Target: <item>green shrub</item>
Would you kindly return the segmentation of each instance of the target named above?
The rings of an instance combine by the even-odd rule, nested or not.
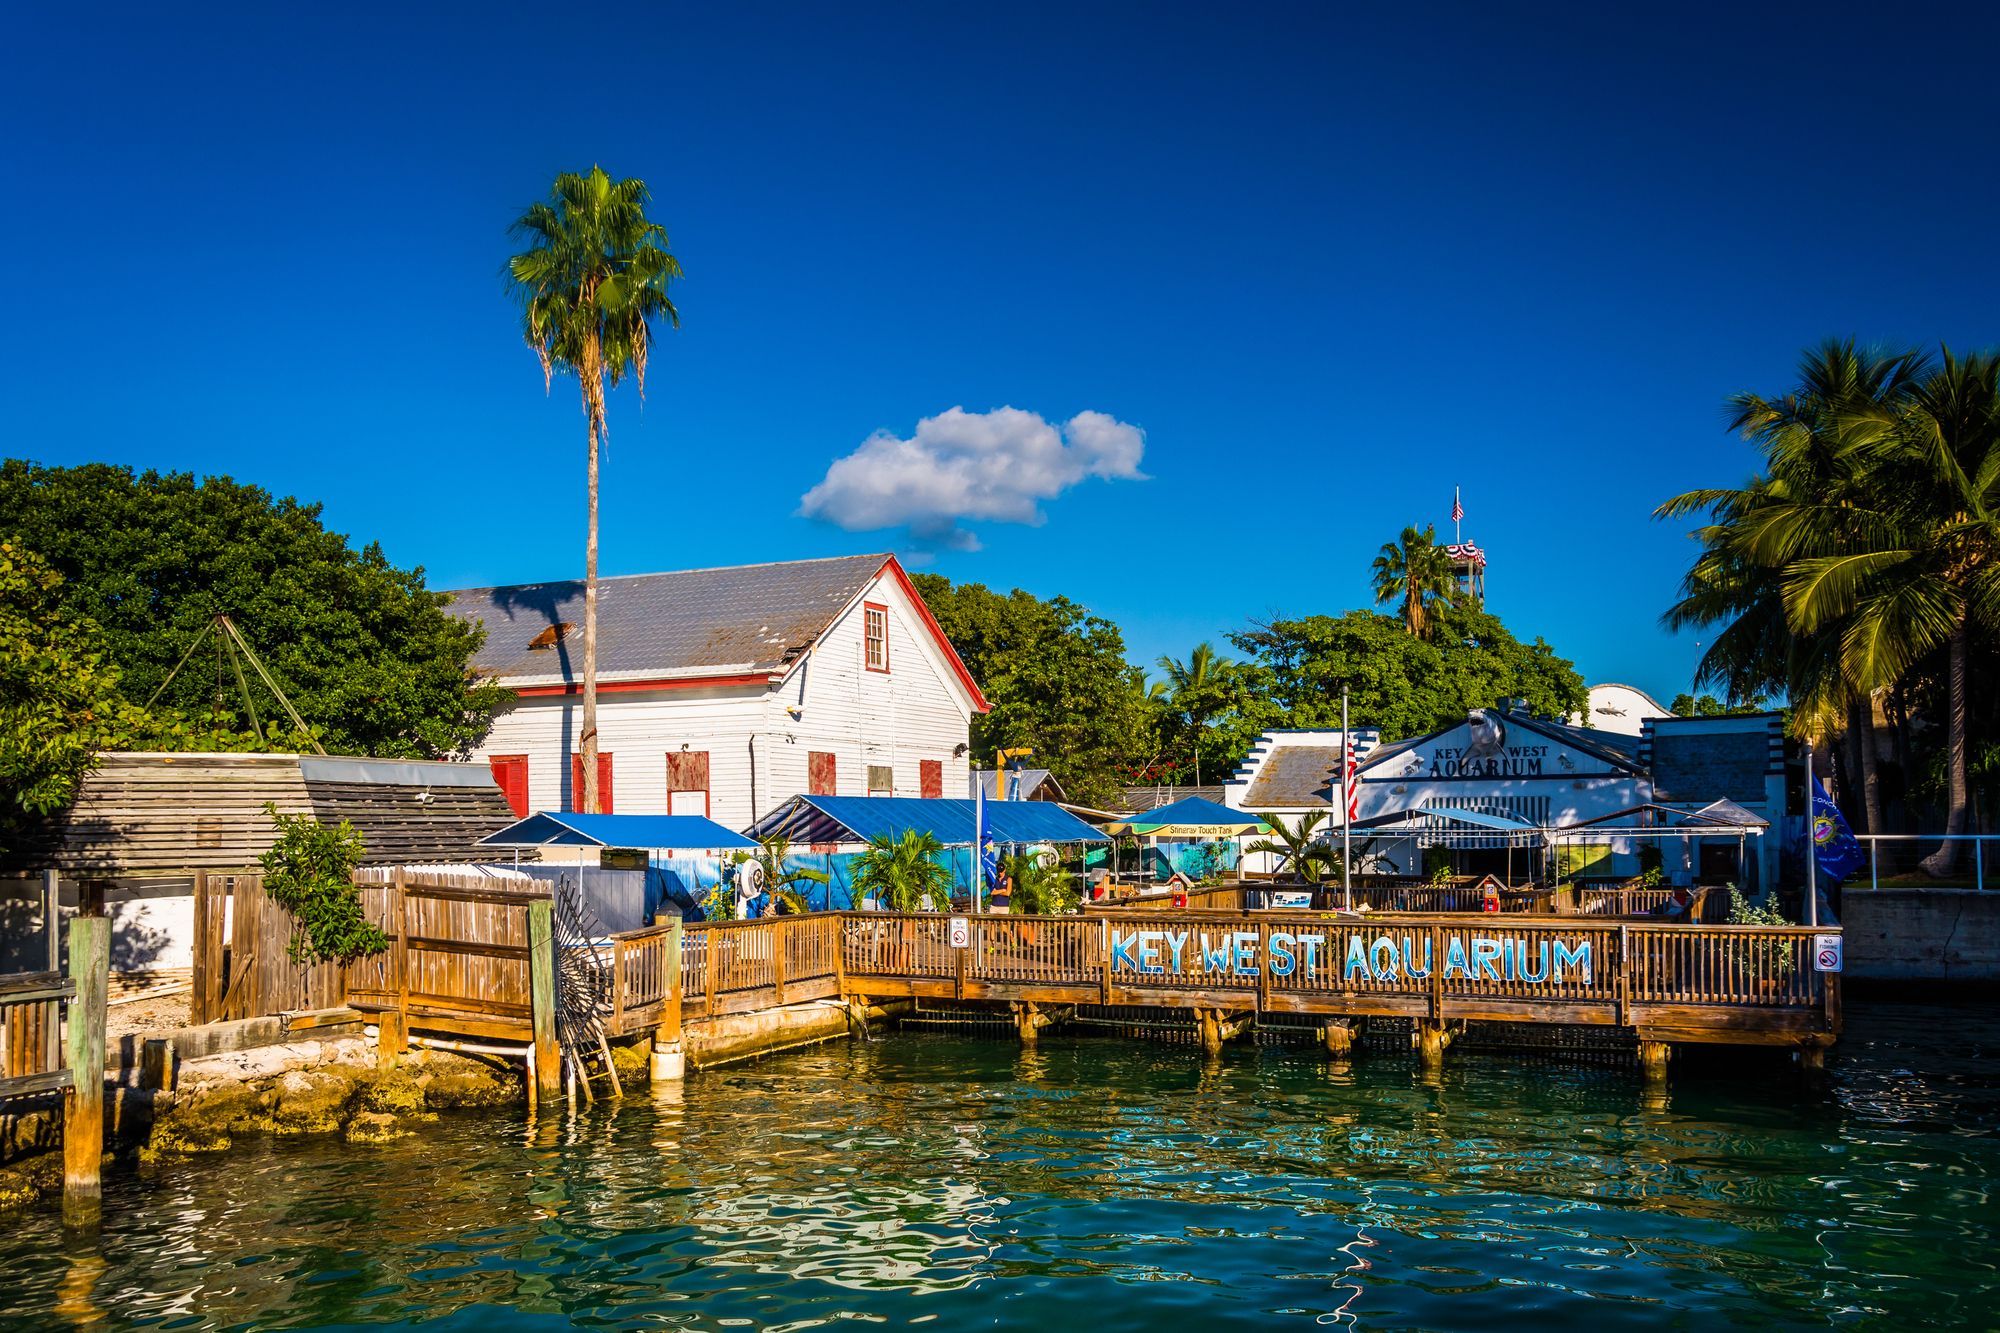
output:
[[[362,836],[345,820],[330,828],[307,814],[288,815],[267,802],[265,809],[278,828],[278,839],[262,858],[265,895],[291,914],[297,928],[287,949],[293,962],[343,962],[381,952],[389,946],[386,935],[364,917],[358,889],[351,876],[366,852]]]

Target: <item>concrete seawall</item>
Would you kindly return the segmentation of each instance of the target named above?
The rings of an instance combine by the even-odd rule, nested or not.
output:
[[[1890,888],[1877,890],[1849,889],[1843,896],[1843,923],[1846,940],[1845,975],[1863,981],[1917,980],[1962,983],[2000,983],[2000,893],[1966,889]]]

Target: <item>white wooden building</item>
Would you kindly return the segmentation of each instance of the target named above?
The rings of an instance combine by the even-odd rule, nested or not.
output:
[[[878,554],[600,579],[599,588],[599,782],[604,812],[704,815],[734,830],[799,794],[956,796],[967,790],[969,719],[988,704],[894,556]],[[579,746],[583,584],[566,582],[456,591],[449,610],[484,624],[488,636],[475,665],[518,695],[477,749],[516,812],[574,809],[582,792]]]
[[[1780,719],[1775,713],[1723,718],[1644,717],[1635,733],[1573,726],[1498,707],[1470,712],[1466,720],[1420,737],[1379,744],[1375,731],[1356,728],[1355,810],[1357,826],[1426,811],[1452,810],[1505,818],[1535,829],[1572,828],[1653,803],[1690,812],[1721,800],[1775,826],[1785,811],[1785,752]],[[1340,731],[1267,731],[1223,790],[1226,805],[1282,818],[1288,823],[1311,810],[1326,811],[1325,834],[1336,837],[1343,821],[1339,801]],[[1758,862],[1747,874],[1722,859],[1734,856],[1734,842],[1702,850],[1719,864],[1698,868],[1710,878],[1745,879],[1758,886],[1776,883],[1779,840],[1767,836],[1750,850]],[[1414,839],[1374,836],[1368,850],[1385,873],[1417,874],[1422,867]],[[1638,869],[1637,843],[1628,838],[1591,849],[1603,859],[1593,873],[1629,875]],[[1494,871],[1506,865],[1505,838],[1494,838],[1490,848]],[[1269,859],[1249,862],[1252,869],[1269,868]]]

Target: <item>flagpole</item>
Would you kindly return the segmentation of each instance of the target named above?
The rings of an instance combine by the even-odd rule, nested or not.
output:
[[[982,910],[984,822],[984,782],[978,779],[976,767],[974,773],[975,810],[974,838],[970,856],[971,908],[973,914],[980,914]]]
[[[1351,842],[1350,816],[1352,805],[1349,789],[1352,739],[1349,729],[1348,688],[1343,684],[1341,703],[1343,745],[1341,755],[1341,785],[1342,875],[1343,903],[1345,910],[1353,910],[1350,874]]]
[[[1817,870],[1816,840],[1814,835],[1815,811],[1812,741],[1808,738],[1806,742],[1805,759],[1806,852],[1808,875],[1806,925],[1817,927]]]

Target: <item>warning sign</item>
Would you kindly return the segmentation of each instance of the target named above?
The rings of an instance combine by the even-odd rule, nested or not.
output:
[[[969,948],[969,918],[956,916],[949,919],[949,946],[955,948]]]
[[[1822,973],[1840,973],[1843,969],[1843,936],[1835,934],[1815,934],[1813,941],[1815,971]]]

